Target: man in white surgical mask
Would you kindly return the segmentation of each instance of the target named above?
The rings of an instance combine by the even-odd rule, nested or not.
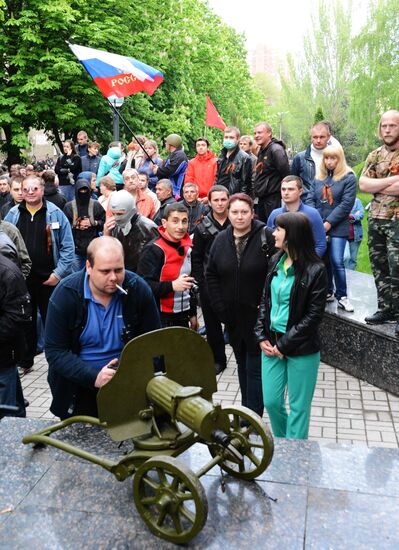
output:
[[[241,193],[252,194],[252,164],[251,159],[248,154],[241,150],[239,146],[240,132],[238,128],[234,127],[226,127],[224,133],[223,148],[217,162],[217,170],[214,184],[223,186],[228,190],[230,195],[237,193]]]

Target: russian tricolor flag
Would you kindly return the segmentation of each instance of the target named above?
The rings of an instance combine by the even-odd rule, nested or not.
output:
[[[115,54],[78,45],[68,44],[72,51],[80,61],[104,96],[108,99],[119,97],[125,97],[145,90],[151,96],[164,79],[163,73],[135,59]]]

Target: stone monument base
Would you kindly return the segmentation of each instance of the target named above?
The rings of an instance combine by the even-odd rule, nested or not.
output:
[[[208,520],[202,532],[186,546],[193,549],[230,550],[247,548],[274,550],[332,549],[349,550],[397,550],[399,546],[399,450],[334,444],[325,445],[310,441],[277,439],[274,458],[269,468],[254,482],[246,482],[225,476],[225,491],[222,490],[220,470],[216,467],[201,478],[209,504]],[[7,418],[0,421],[0,547],[9,550],[118,549],[141,550],[177,548],[176,546],[156,538],[147,529],[137,512],[133,503],[131,478],[119,483],[112,475],[101,468],[49,447],[35,450],[20,443],[23,436],[48,425],[48,421]],[[75,426],[63,432],[63,438],[76,445],[110,458],[123,453],[109,438],[104,430]],[[206,446],[198,444],[179,457],[194,472],[210,459]]]
[[[320,329],[321,343],[321,358],[326,363],[393,394],[399,396],[399,338],[395,336],[395,324],[367,325],[364,321],[365,317],[377,311],[377,303],[376,290],[373,277],[369,275],[347,270],[348,295],[356,310],[351,314],[337,307],[337,302],[328,303]]]

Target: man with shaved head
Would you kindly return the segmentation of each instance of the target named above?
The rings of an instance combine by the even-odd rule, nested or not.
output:
[[[86,267],[85,271],[76,272],[59,283],[50,300],[45,335],[45,351],[49,366],[48,379],[53,398],[50,410],[62,419],[79,414],[98,416],[96,399],[97,391],[113,377],[123,346],[133,338],[150,331],[160,328],[160,320],[157,306],[150,288],[144,280],[135,273],[125,270],[123,248],[118,239],[108,236],[103,236],[93,240],[88,247]]]
[[[273,137],[271,126],[265,122],[260,122],[255,126],[254,133],[254,139],[259,147],[257,163],[255,167],[254,183],[253,184],[255,197],[258,197],[258,215],[260,220],[266,223],[272,211],[281,206],[281,182],[290,172],[285,143]]]
[[[373,197],[368,214],[368,240],[370,261],[377,289],[378,309],[375,313],[365,318],[367,324],[378,324],[396,322],[395,333],[399,337],[399,112],[395,110],[389,110],[382,115],[379,125],[379,137],[383,140],[383,145],[371,152],[368,156],[361,176],[359,180],[359,187],[364,192],[372,193]]]

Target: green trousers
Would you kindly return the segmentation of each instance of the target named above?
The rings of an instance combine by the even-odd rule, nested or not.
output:
[[[320,352],[304,356],[286,357],[282,360],[277,357],[268,357],[262,353],[262,384],[264,404],[269,415],[274,436],[279,437],[302,439],[307,439],[310,416],[311,404],[317,379],[318,368],[320,361]],[[288,398],[290,411],[288,416],[285,404],[285,390],[288,386]]]

